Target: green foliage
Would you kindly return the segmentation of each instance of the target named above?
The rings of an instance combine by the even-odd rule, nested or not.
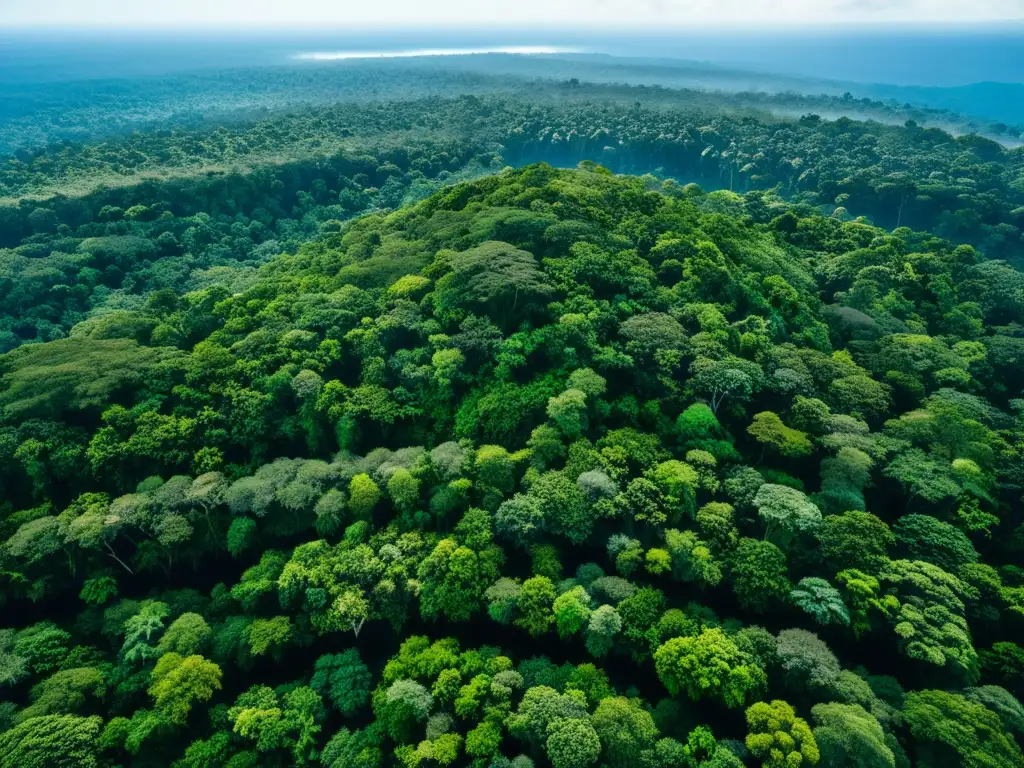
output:
[[[585,719],[563,718],[552,721],[548,728],[548,737],[545,745],[547,754],[554,768],[583,768],[596,762],[601,753],[601,743],[593,725]]]
[[[801,491],[781,485],[766,483],[758,489],[753,501],[759,515],[766,524],[766,538],[773,537],[784,543],[797,533],[812,533],[818,529],[822,519],[820,510]]]
[[[12,655],[24,659],[31,670],[37,674],[45,674],[57,669],[62,662],[66,654],[71,635],[51,622],[46,621],[35,624],[17,633],[10,648]]]
[[[481,310],[500,326],[515,327],[517,318],[528,316],[551,291],[533,255],[504,242],[489,241],[469,250],[452,255],[447,261],[451,271],[439,280],[435,292],[435,300],[442,313],[460,310]]]
[[[44,345],[28,345],[0,358],[0,373],[3,383],[0,389],[0,407],[16,418],[33,417],[58,418],[67,412],[89,409],[102,409],[115,402],[124,391],[137,388],[151,378],[159,375],[158,368],[171,362],[177,356],[173,351],[140,346],[134,340],[122,339],[101,340],[67,339]]]
[[[821,754],[821,765],[831,768],[895,768],[896,758],[886,742],[886,735],[877,719],[858,704],[833,703],[817,704],[810,710],[815,724],[813,735]]]
[[[316,661],[314,673],[310,682],[310,687],[328,701],[343,715],[350,718],[360,712],[369,699],[371,684],[370,671],[362,661],[358,649],[350,649],[340,654],[322,656]]]
[[[916,514],[901,517],[894,529],[896,541],[910,559],[930,562],[949,572],[954,572],[965,564],[977,562],[979,555],[965,534],[953,526],[929,516]]]
[[[1021,750],[1012,737],[1005,733],[998,716],[983,705],[972,702],[958,694],[935,690],[925,690],[907,695],[903,715],[911,732],[917,741],[917,759],[921,765],[934,766],[949,764],[959,764],[967,766],[1008,766],[1019,765],[1022,758]]]
[[[746,739],[746,746],[765,768],[797,768],[804,765],[813,766],[818,764],[820,756],[814,734],[806,721],[796,715],[791,705],[782,700],[774,700],[769,703],[757,702],[746,710],[746,717],[749,733]]]
[[[208,701],[216,690],[220,690],[222,673],[219,666],[198,655],[183,657],[179,653],[169,652],[159,658],[150,676],[152,683],[148,691],[153,698],[155,707],[173,723],[184,724],[195,703]]]
[[[72,715],[47,715],[28,719],[0,735],[0,767],[7,768],[91,768],[98,766],[96,741],[103,724],[100,717],[80,717]]]
[[[593,714],[591,720],[594,729],[600,739],[606,763],[614,768],[624,768],[636,764],[644,759],[644,755],[653,749],[659,734],[653,718],[640,704],[637,700],[616,697],[603,699],[598,705]]]
[[[591,598],[584,588],[580,586],[575,586],[554,599],[552,609],[559,636],[564,639],[573,636],[588,626],[591,615]]]
[[[533,636],[539,636],[544,634],[554,622],[553,606],[556,596],[554,587],[549,578],[538,576],[525,581],[522,586],[517,599],[517,611],[519,615],[515,622],[516,625],[525,629]]]
[[[719,698],[729,707],[740,707],[763,687],[766,681],[765,672],[749,655],[740,650],[732,640],[719,629],[706,629],[695,637],[673,638],[659,647],[654,655],[658,676],[672,695],[686,694],[695,701],[705,696]]]
[[[788,457],[806,456],[812,452],[812,445],[806,434],[786,426],[776,413],[766,411],[754,415],[752,423],[747,428],[747,432],[756,440],[766,447],[770,447],[781,455]]]
[[[977,653],[971,642],[969,629],[963,613],[967,587],[961,580],[932,564],[919,561],[898,560],[891,562],[880,578],[883,584],[892,584],[899,605],[887,613],[904,651],[910,657],[941,667],[946,666],[965,681],[972,681],[977,675]]]
[[[367,474],[360,474],[353,477],[350,483],[348,491],[348,506],[351,513],[356,520],[367,520],[381,497],[381,493],[379,488]]]
[[[780,632],[777,638],[776,651],[779,663],[787,679],[793,686],[795,690],[811,690],[833,688],[837,681],[840,673],[840,663],[826,643],[813,633],[800,629],[788,629]]]
[[[197,613],[187,612],[182,614],[167,627],[156,647],[156,653],[160,655],[173,652],[183,656],[189,656],[194,655],[203,650],[213,632],[204,618]]]
[[[886,524],[874,515],[866,512],[851,511],[825,517],[817,534],[821,544],[822,554],[837,572],[846,569],[856,569],[875,574],[886,561],[888,548],[895,543],[895,537]]]
[[[550,82],[489,97],[498,81],[433,71],[432,97],[265,114],[262,123],[152,131],[22,153],[0,170],[0,187],[10,190],[94,167],[124,169],[116,187],[0,207],[0,348],[0,463],[0,593],[10,629],[0,630],[0,760],[5,765],[327,766],[331,768],[438,765],[674,768],[816,764],[868,766],[925,765],[1018,765],[1024,666],[1016,638],[1021,612],[1021,378],[1019,241],[1019,157],[978,140],[918,127],[696,113],[665,90]],[[670,695],[740,709],[771,691],[810,711],[815,731],[779,699],[749,707],[746,751],[735,718],[715,718],[717,743],[700,706],[653,705],[627,686],[649,657]],[[820,626],[832,647],[803,628],[771,633],[749,623],[759,614]],[[517,660],[492,646],[461,650],[457,637],[516,635]],[[185,176],[132,183],[158,157]],[[184,155],[241,171],[196,178]],[[898,672],[900,681],[846,668],[856,663]],[[402,70],[422,97],[424,62]],[[664,170],[641,178],[614,174],[647,164]],[[669,176],[700,179],[718,191],[678,186]],[[610,165],[557,170],[594,155]],[[404,636],[422,618],[435,637]],[[248,168],[257,151],[280,165]],[[936,234],[884,226],[934,224]]]
[[[793,603],[809,614],[820,624],[826,625],[833,623],[845,625],[850,625],[850,614],[843,602],[840,592],[829,584],[826,580],[814,577],[804,577],[789,594]]]
[[[757,612],[768,611],[777,601],[786,599],[791,589],[791,585],[786,574],[786,558],[784,553],[776,546],[770,542],[745,538],[740,540],[731,557],[729,565],[733,583],[733,589],[742,605]]]

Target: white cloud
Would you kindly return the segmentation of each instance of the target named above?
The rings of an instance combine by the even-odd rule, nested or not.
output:
[[[97,26],[124,25],[214,24],[234,26],[267,25],[328,25],[353,26],[386,24],[395,26],[496,24],[572,24],[580,26],[743,24],[749,25],[897,21],[918,22],[977,22],[1024,18],[1024,0],[521,0],[379,0],[375,2],[335,0],[178,0],[162,3],[141,3],[136,0],[49,0],[45,3],[30,3],[25,0],[0,0],[0,23],[65,24]]]

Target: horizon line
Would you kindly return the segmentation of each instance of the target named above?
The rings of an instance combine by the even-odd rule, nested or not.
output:
[[[160,32],[165,31],[197,32],[208,31],[240,33],[257,31],[282,33],[313,32],[324,34],[343,32],[388,31],[399,33],[431,31],[485,31],[522,33],[527,32],[542,36],[550,32],[643,31],[664,35],[713,29],[740,33],[761,32],[765,30],[824,30],[846,31],[857,30],[883,31],[949,29],[1011,33],[1007,26],[1024,28],[1024,15],[1017,17],[971,21],[902,19],[898,20],[814,20],[797,22],[768,20],[739,24],[727,21],[666,22],[662,23],[650,22],[545,22],[541,23],[519,22],[508,24],[484,21],[473,22],[413,23],[398,25],[384,21],[349,24],[337,21],[281,23],[272,20],[231,22],[183,21],[169,23],[131,22],[90,23],[49,21],[5,22],[1,33],[20,30],[63,31],[69,32],[132,31]]]

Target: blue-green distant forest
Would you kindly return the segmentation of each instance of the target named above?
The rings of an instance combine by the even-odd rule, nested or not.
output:
[[[352,50],[327,37],[130,40],[5,33],[0,72],[0,768],[911,768],[1020,768],[1024,761],[1024,192],[1022,38],[856,38],[865,66],[845,75],[829,40],[603,40],[535,40],[557,52],[303,60],[295,54]],[[388,49],[506,48],[523,39],[390,39]]]

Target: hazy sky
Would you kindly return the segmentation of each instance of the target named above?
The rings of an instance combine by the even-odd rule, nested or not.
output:
[[[172,0],[156,3],[143,3],[138,0],[0,0],[0,24],[30,24],[107,26],[222,25],[361,26],[387,24],[397,26],[472,24],[508,24],[520,26],[536,23],[600,26],[687,25],[724,23],[779,24],[907,21],[912,22],[985,22],[1007,19],[1024,19],[1024,0],[368,0]]]

